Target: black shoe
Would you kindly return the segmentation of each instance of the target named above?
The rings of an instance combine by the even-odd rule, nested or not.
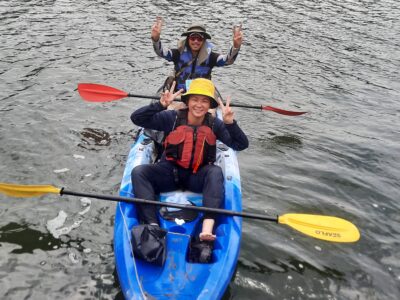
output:
[[[213,242],[207,241],[196,241],[191,243],[190,247],[189,256],[189,261],[193,263],[210,263],[212,259]]]
[[[209,263],[211,262],[212,250],[212,246],[210,242],[200,242],[201,246],[200,254],[199,258],[199,262],[202,263]]]

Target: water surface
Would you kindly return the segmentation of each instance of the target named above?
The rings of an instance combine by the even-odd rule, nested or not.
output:
[[[80,82],[100,83],[138,94],[152,94],[172,70],[172,65],[155,56],[150,40],[150,27],[157,14],[165,18],[162,40],[172,47],[185,28],[195,20],[205,22],[217,50],[226,52],[231,42],[231,29],[234,24],[243,23],[245,41],[235,65],[215,70],[213,79],[224,95],[230,94],[237,103],[274,106],[285,109],[309,111],[301,117],[290,117],[255,110],[235,109],[236,117],[249,137],[251,146],[239,155],[241,169],[244,210],[269,214],[302,213],[333,215],[352,221],[361,231],[361,240],[354,244],[335,244],[307,237],[283,225],[251,220],[244,220],[242,248],[237,271],[223,299],[400,299],[399,213],[400,145],[399,139],[400,47],[398,35],[400,11],[397,1],[271,1],[258,0],[235,2],[225,0],[209,1],[8,1],[0,3],[0,181],[28,184],[50,184],[72,190],[105,194],[117,194],[126,158],[135,133],[135,126],[128,120],[132,111],[149,101],[131,98],[104,104],[83,102],[75,89]],[[0,299],[120,299],[121,293],[114,275],[113,236],[114,203],[52,195],[36,199],[15,199],[0,195]]]

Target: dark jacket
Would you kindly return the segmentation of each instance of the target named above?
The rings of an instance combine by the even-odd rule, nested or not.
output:
[[[160,102],[156,102],[138,109],[132,113],[131,118],[132,122],[138,126],[151,129],[165,132],[167,136],[173,129],[177,114],[177,111],[173,110],[167,110],[162,106]],[[221,120],[216,118],[213,125],[213,131],[218,140],[234,150],[238,151],[246,149],[249,144],[247,137],[239,127],[236,121],[231,124],[224,124]]]

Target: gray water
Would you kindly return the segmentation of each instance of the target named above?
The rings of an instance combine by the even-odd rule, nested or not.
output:
[[[307,213],[338,216],[354,223],[361,232],[360,242],[350,244],[337,244],[310,238],[284,225],[244,219],[243,240],[238,268],[223,299],[400,299],[399,213],[400,143],[400,73],[399,4],[396,0],[368,1],[305,1],[227,0],[205,1],[49,1],[18,1],[2,0],[0,6],[0,181],[24,184],[49,184],[77,191],[117,195],[125,161],[136,130],[129,117],[133,110],[148,103],[145,99],[128,98],[108,103],[89,103],[82,100],[75,89],[80,82],[100,83],[138,94],[153,94],[173,68],[154,54],[150,40],[150,28],[157,14],[165,18],[162,40],[172,48],[183,30],[194,21],[206,23],[218,51],[227,51],[231,40],[231,27],[242,22],[245,38],[239,57],[233,66],[215,69],[213,78],[223,95],[232,95],[232,102],[254,105],[270,105],[285,109],[307,111],[304,116],[290,117],[266,111],[235,109],[236,118],[250,138],[250,148],[238,154],[241,169],[244,210],[277,215],[288,213]],[[121,292],[114,276],[113,235],[114,203],[54,195],[37,198],[18,199],[0,195],[0,299],[121,299]]]

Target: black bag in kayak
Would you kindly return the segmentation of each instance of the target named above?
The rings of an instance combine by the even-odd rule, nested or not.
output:
[[[132,228],[132,244],[134,255],[139,258],[151,263],[161,266],[164,264],[166,257],[166,237],[167,231],[157,226],[145,224],[141,224]]]

